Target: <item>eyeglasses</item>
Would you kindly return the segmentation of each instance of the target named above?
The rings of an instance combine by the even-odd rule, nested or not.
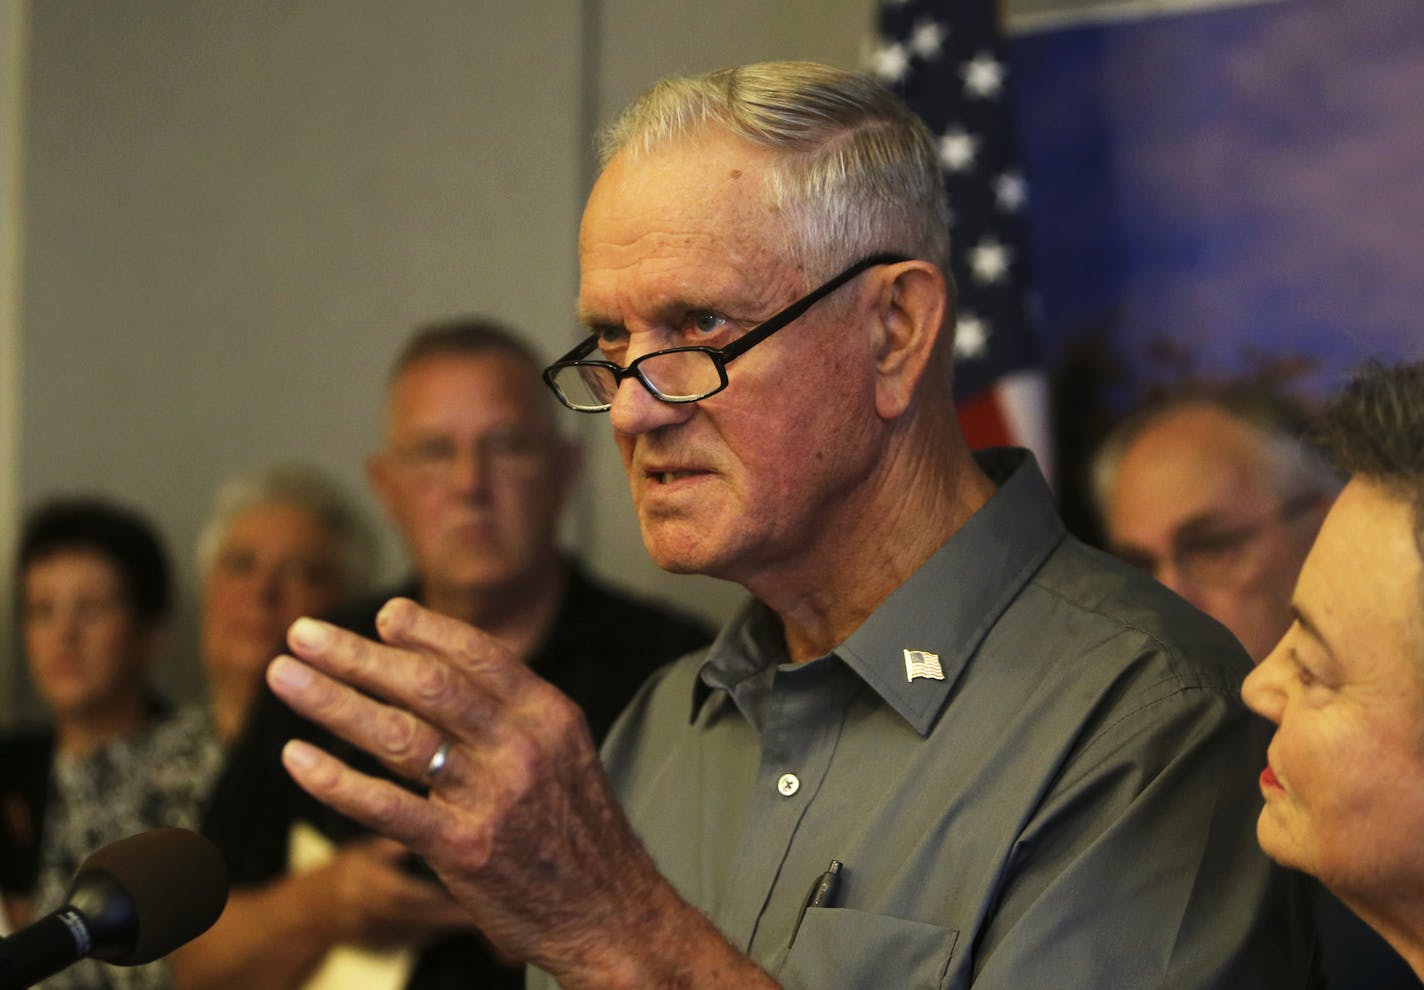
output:
[[[669,348],[644,355],[625,367],[609,361],[586,358],[598,345],[597,335],[589,337],[543,371],[544,381],[564,405],[573,411],[593,413],[608,411],[621,382],[632,375],[658,400],[670,403],[698,402],[728,387],[726,364],[803,315],[811,306],[864,271],[877,266],[909,260],[897,254],[883,253],[865,257],[723,348],[693,346]]]
[[[1196,588],[1228,588],[1240,579],[1251,544],[1273,527],[1294,521],[1321,500],[1317,493],[1288,498],[1273,514],[1252,521],[1232,524],[1216,520],[1201,520],[1188,523],[1174,534],[1167,553],[1158,557],[1138,548],[1122,548],[1118,555],[1127,562],[1156,574],[1165,563]]]
[[[447,435],[431,436],[390,448],[390,453],[398,465],[417,481],[429,484],[447,484],[459,471],[466,455],[491,479],[521,480],[537,475],[548,457],[550,446],[546,440],[515,430],[495,430],[464,444]]]

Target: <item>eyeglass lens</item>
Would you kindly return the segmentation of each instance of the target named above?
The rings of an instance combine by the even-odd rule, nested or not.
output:
[[[658,398],[668,401],[693,401],[718,390],[722,382],[716,359],[708,352],[701,350],[671,350],[648,354],[633,363],[633,370]],[[618,387],[618,378],[611,368],[590,364],[560,367],[553,379],[568,401],[577,406],[604,407],[612,403]]]

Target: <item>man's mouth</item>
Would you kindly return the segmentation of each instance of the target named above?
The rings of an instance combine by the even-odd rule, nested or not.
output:
[[[690,470],[678,470],[676,471],[662,471],[650,472],[650,476],[656,481],[661,484],[671,484],[677,481],[705,473],[700,471]]]

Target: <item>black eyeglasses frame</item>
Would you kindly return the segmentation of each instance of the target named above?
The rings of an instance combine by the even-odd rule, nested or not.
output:
[[[643,355],[625,367],[609,361],[586,359],[598,346],[598,336],[591,335],[543,370],[543,380],[563,405],[576,412],[594,413],[607,412],[612,402],[598,406],[577,405],[570,401],[554,380],[560,370],[572,367],[592,367],[606,370],[613,376],[615,392],[624,379],[633,376],[659,401],[675,404],[701,401],[725,389],[729,382],[725,365],[800,317],[816,303],[866,270],[883,265],[901,263],[911,259],[899,254],[882,252],[861,259],[828,281],[792,303],[725,347],[691,346],[668,348]],[[691,396],[669,396],[662,394],[639,368],[643,361],[678,352],[698,352],[708,354],[717,370],[720,383],[713,389]]]

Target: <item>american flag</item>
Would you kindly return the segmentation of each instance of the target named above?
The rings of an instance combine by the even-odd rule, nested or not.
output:
[[[936,137],[951,210],[951,272],[960,289],[956,342],[955,399],[969,444],[976,448],[1012,443],[1033,449],[1045,474],[1052,478],[1052,444],[1049,432],[1047,390],[1027,309],[1023,216],[1028,190],[1015,156],[1006,64],[994,0],[883,0],[879,12],[879,34],[871,56],[871,70],[921,116]]]
[[[925,678],[937,680],[945,680],[939,656],[931,652],[905,649],[903,651],[906,666],[907,680],[911,682],[917,678]]]

